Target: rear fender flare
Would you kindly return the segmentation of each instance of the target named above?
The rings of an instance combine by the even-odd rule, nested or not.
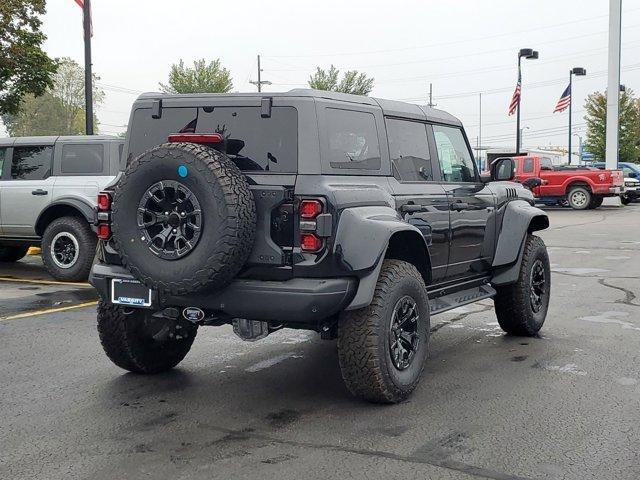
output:
[[[360,280],[355,297],[346,309],[349,310],[363,308],[371,303],[380,271],[391,240],[396,235],[403,235],[403,239],[411,238],[420,249],[416,254],[418,260],[414,262],[427,281],[430,270],[430,261],[428,247],[419,229],[403,220],[396,210],[387,206],[369,206],[344,209],[341,213],[334,246],[334,255],[343,268],[354,273]]]

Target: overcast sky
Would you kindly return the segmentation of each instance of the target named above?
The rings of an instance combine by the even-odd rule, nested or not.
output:
[[[264,90],[281,91],[304,86],[316,66],[361,70],[375,78],[374,96],[426,104],[429,82],[433,83],[434,103],[463,120],[473,145],[479,132],[479,92],[483,92],[482,138],[485,145],[512,145],[515,140],[515,116],[507,117],[507,109],[516,81],[516,52],[523,46],[540,50],[540,59],[524,61],[522,115],[525,146],[567,145],[567,112],[552,114],[553,108],[568,81],[568,70],[578,65],[587,69],[587,77],[574,78],[574,133],[584,133],[584,99],[589,93],[606,88],[608,0],[486,0],[395,1],[391,2],[328,0],[321,2],[290,1],[134,0],[93,0],[93,66],[107,97],[98,110],[101,133],[118,133],[124,129],[132,102],[142,91],[157,91],[159,81],[166,81],[169,65],[183,58],[187,63],[199,58],[218,59],[232,72],[235,91],[256,91],[248,81],[256,77],[256,54],[262,54],[263,79],[274,82]],[[45,47],[50,56],[68,56],[83,63],[82,12],[73,0],[49,0],[43,29],[48,37]],[[622,83],[640,93],[640,1],[623,0]]]

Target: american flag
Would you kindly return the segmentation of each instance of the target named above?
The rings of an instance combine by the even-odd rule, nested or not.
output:
[[[553,112],[554,113],[558,112],[562,112],[567,109],[571,101],[571,85],[569,84],[562,94]]]
[[[510,103],[509,108],[508,114],[509,116],[514,114],[520,102],[521,94],[521,74],[519,71],[517,84]]]
[[[84,11],[84,0],[74,0],[76,4],[82,8]],[[92,20],[90,17],[90,36],[93,37],[93,31]]]

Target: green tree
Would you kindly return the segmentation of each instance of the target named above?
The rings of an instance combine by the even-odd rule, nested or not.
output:
[[[346,71],[339,81],[340,71],[335,67],[332,64],[327,72],[318,66],[315,73],[309,79],[308,83],[311,88],[319,90],[331,91],[361,95],[367,95],[372,91],[374,84],[374,78],[370,78],[364,73],[359,72],[355,70]]]
[[[640,103],[634,98],[632,90],[627,90],[620,95],[619,124],[619,161],[628,162],[638,162],[640,158]],[[587,132],[585,147],[597,159],[603,160],[605,158],[606,138],[606,93],[596,92],[587,97],[585,105],[586,113],[585,118],[587,126]]]
[[[45,0],[1,0],[0,5],[0,114],[16,114],[19,109],[21,100],[28,94],[41,95],[53,84],[53,75],[56,70],[56,64],[41,48],[46,36],[40,31],[41,23],[40,16],[45,13]]]
[[[2,115],[2,120],[11,136],[43,135],[74,135],[84,133],[85,116],[84,79],[84,69],[76,62],[69,58],[61,58],[59,62],[59,66],[54,78],[53,86],[40,96],[28,95],[21,101],[20,109],[15,115],[8,114]],[[93,91],[94,105],[98,106],[104,100],[104,92],[95,85],[99,77],[93,75],[94,85]],[[98,125],[97,119],[94,115],[94,125]]]
[[[228,93],[233,87],[230,71],[222,67],[219,59],[207,63],[205,59],[197,60],[193,62],[193,67],[187,67],[181,58],[178,64],[173,64],[170,69],[168,84],[159,83],[162,92],[175,94],[194,93]]]

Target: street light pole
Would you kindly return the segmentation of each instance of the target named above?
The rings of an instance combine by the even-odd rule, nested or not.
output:
[[[526,59],[539,59],[539,52],[529,48],[524,48],[526,49],[521,49],[518,53],[518,79],[520,83],[520,97],[517,104],[516,121],[516,155],[519,155],[521,146],[520,137],[521,132],[520,129],[520,108],[522,97],[522,87],[521,64],[521,60],[523,56]]]
[[[569,88],[569,95],[570,93],[569,102],[569,124],[568,147],[568,164],[571,165],[572,161],[572,100],[573,96],[572,83],[572,79],[573,75],[580,76],[586,75],[586,70],[581,67],[574,67],[570,72],[569,81],[570,79]]]

